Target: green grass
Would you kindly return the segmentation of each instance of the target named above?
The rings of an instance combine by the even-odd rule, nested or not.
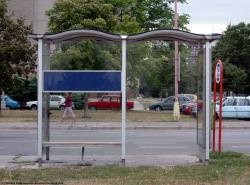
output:
[[[188,166],[168,167],[164,168],[158,167],[124,167],[122,166],[82,167],[48,168],[36,170],[0,170],[0,182],[22,182],[34,184],[37,183],[42,183],[46,184],[53,183],[73,184],[94,185],[120,185],[118,184],[127,185],[170,185],[208,185],[212,184],[217,185],[250,185],[250,157],[245,155],[231,152],[227,152],[220,155],[216,154],[211,154],[211,159],[209,163],[200,165]]]
[[[173,115],[172,111],[163,111],[159,112],[153,111],[127,111],[127,118],[128,122],[163,122],[170,121],[170,122],[174,121],[173,119]],[[121,120],[121,112],[119,111],[103,110],[92,111],[88,111],[88,118],[83,118],[83,111],[81,110],[73,110],[76,115],[77,122],[120,122]],[[4,110],[6,111],[2,111],[2,115],[0,117],[0,123],[3,122],[36,122],[37,120],[37,111],[27,110]],[[52,113],[50,118],[52,122],[57,122],[61,120],[62,112],[63,111],[57,110],[51,110],[51,114]],[[181,115],[181,117],[180,121],[185,121],[192,122],[196,123],[196,121],[192,116],[188,115]]]

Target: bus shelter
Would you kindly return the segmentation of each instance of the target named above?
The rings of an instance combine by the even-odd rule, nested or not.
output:
[[[157,40],[162,41],[180,41],[186,43],[191,43],[197,45],[202,49],[204,54],[202,67],[203,69],[203,97],[202,122],[199,126],[197,123],[197,143],[199,147],[199,160],[204,161],[209,160],[209,151],[210,139],[209,135],[210,131],[211,111],[210,103],[211,81],[211,43],[221,36],[217,34],[213,35],[208,35],[196,34],[173,29],[174,30],[158,30],[132,35],[120,35],[112,34],[91,30],[77,29],[79,30],[71,30],[60,33],[53,34],[31,35],[30,37],[38,41],[38,67],[37,71],[38,75],[38,125],[37,130],[38,136],[37,151],[38,161],[41,163],[45,154],[48,161],[49,157],[49,147],[55,145],[62,145],[66,144],[71,145],[89,145],[93,144],[98,145],[117,145],[121,146],[121,161],[125,164],[126,156],[126,83],[127,73],[126,69],[127,55],[127,45],[130,44],[141,42]],[[121,132],[120,142],[96,142],[94,143],[81,141],[77,142],[50,142],[50,135],[49,110],[49,92],[103,92],[108,93],[110,92],[121,93],[122,97]],[[50,66],[49,52],[51,51],[51,45],[56,43],[58,44],[79,39],[86,39],[101,40],[115,42],[121,45],[122,50],[121,63],[121,70],[111,70],[107,71],[101,70],[97,71],[87,70],[72,71],[68,70],[51,70],[49,66]]]

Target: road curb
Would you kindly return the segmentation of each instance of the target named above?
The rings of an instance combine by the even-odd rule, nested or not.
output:
[[[192,129],[196,129],[196,127],[184,127],[178,126],[174,127],[160,126],[130,126],[125,128],[128,130],[132,130],[149,129],[154,129],[158,130],[163,129],[163,130],[167,129],[171,130],[172,129]],[[122,128],[120,127],[109,126],[103,127],[80,127],[76,126],[72,128],[69,129],[68,126],[64,126],[66,127],[51,127],[51,129],[58,129],[63,130],[67,129],[70,130],[119,130]],[[1,129],[6,130],[10,129],[19,130],[27,129],[30,130],[35,130],[38,128],[36,127],[0,127],[0,131]],[[250,127],[232,127],[228,126],[230,127],[222,127],[222,129],[250,129]]]

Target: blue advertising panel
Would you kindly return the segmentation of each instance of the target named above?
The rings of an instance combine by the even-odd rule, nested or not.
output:
[[[120,92],[121,90],[121,72],[119,71],[45,71],[44,74],[44,91],[49,92],[59,92],[70,91],[75,92],[73,91],[86,92]]]

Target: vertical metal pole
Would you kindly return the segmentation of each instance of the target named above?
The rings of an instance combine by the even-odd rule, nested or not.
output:
[[[122,163],[125,164],[126,154],[125,148],[126,140],[126,40],[127,36],[121,36],[122,38],[122,72],[121,77],[122,81],[121,85],[122,93],[122,153],[121,155],[122,159]]]
[[[32,7],[33,5],[32,9],[33,7],[32,16],[32,29],[34,33],[35,31],[35,19],[36,21],[35,16],[35,11],[36,13],[35,8],[35,0],[33,0]]]
[[[50,138],[50,97],[49,93],[43,93],[43,113],[43,121],[42,119],[43,125],[43,141],[49,142]],[[50,68],[50,43],[48,42],[45,44],[43,44],[43,70],[49,70]],[[45,152],[46,158],[46,160],[49,160],[49,155],[50,147],[46,147],[42,149],[46,150],[45,151],[43,151],[43,156]]]
[[[178,89],[179,73],[179,54],[178,41],[175,41],[175,59],[174,57],[175,63],[175,101],[178,101]],[[174,19],[174,29],[178,29],[178,19],[177,8],[177,4],[178,0],[175,0],[174,5],[175,3]]]
[[[205,139],[206,137],[205,146],[205,160],[209,160],[209,148],[210,136],[209,138],[210,128],[211,111],[210,107],[211,105],[210,101],[211,83],[211,58],[210,47],[210,43],[208,42],[206,42],[206,53],[205,70],[205,74],[206,72],[205,79],[205,97],[206,101],[205,106]]]
[[[221,153],[222,137],[222,106],[223,90],[223,66],[221,60],[219,60],[220,66],[220,106],[219,111],[220,111],[219,115],[220,113],[219,118],[219,140],[218,151],[219,155]]]
[[[38,161],[41,162],[42,158],[42,134],[43,136],[42,129],[42,95],[43,87],[42,89],[43,79],[42,61],[43,59],[43,41],[44,40],[40,39],[38,41],[38,87],[37,91],[38,103],[38,124],[37,128],[38,140],[37,149]]]
[[[179,56],[178,41],[176,41],[174,42],[175,48],[174,60],[175,66],[174,83],[175,89],[174,91],[175,95],[175,100],[173,110],[173,116],[174,120],[178,121],[180,117],[179,103],[178,100],[178,90],[179,74]],[[178,0],[175,0],[174,3],[175,7],[174,14],[174,29],[178,29],[178,21],[177,8],[177,4]]]
[[[214,123],[213,126],[213,139],[212,148],[212,152],[216,151],[215,150],[216,138],[216,95],[217,91],[216,86],[216,62],[214,65],[214,82],[213,80],[214,86],[213,85],[214,90],[213,88],[214,92],[213,90],[214,96],[214,103],[213,112],[214,110],[213,123]]]

